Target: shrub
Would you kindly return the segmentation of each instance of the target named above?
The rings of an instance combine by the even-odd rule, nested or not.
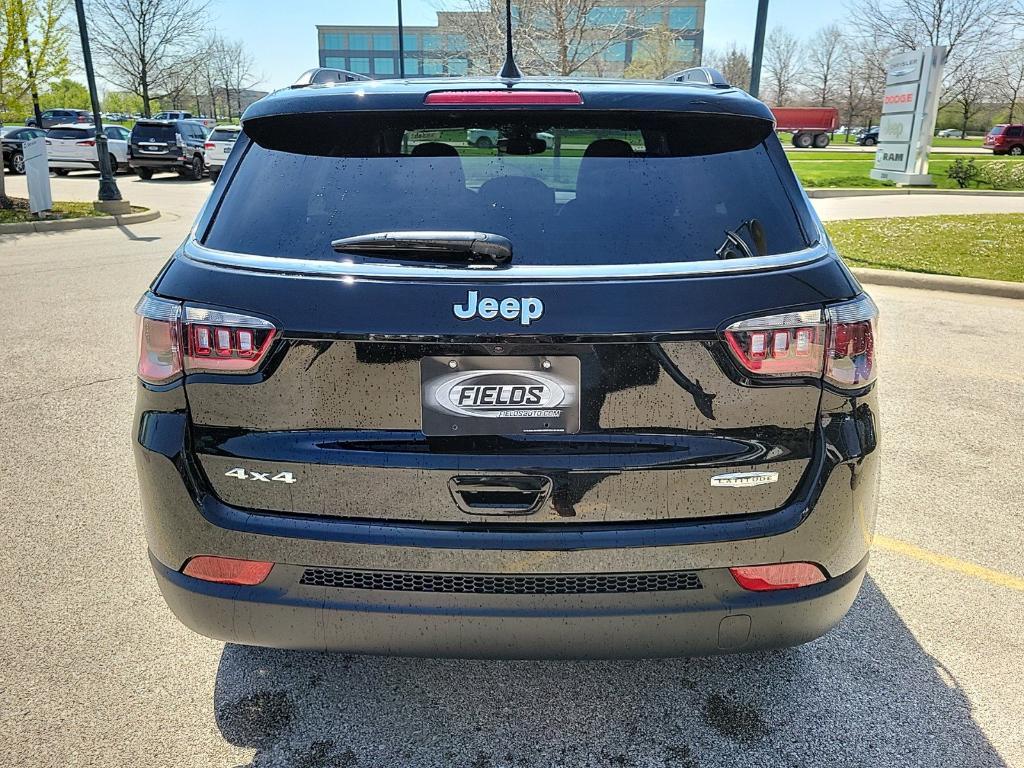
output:
[[[991,161],[980,165],[977,181],[986,183],[996,189],[1024,189],[1024,163],[1012,161]]]
[[[977,181],[979,174],[979,169],[973,158],[965,162],[962,158],[957,158],[947,170],[947,177],[954,180],[961,189],[967,188],[971,181]]]

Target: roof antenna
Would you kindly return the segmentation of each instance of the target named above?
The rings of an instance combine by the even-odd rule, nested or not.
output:
[[[506,57],[498,76],[503,79],[520,79],[524,76],[519,69],[514,59],[513,48],[512,21],[512,11],[511,0],[506,0]]]

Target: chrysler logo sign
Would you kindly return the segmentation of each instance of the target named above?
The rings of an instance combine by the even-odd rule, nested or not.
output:
[[[433,381],[428,404],[432,407],[454,415],[490,418],[557,417],[563,407],[572,403],[574,396],[573,387],[550,375],[519,370],[492,370],[451,374]]]

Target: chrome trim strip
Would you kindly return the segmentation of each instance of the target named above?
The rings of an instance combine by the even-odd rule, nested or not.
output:
[[[641,264],[585,265],[513,265],[499,268],[473,267],[440,267],[319,260],[242,254],[207,248],[191,237],[182,248],[183,256],[195,262],[223,268],[319,278],[352,279],[459,281],[477,282],[488,281],[561,281],[634,280],[710,276],[751,272],[763,272],[810,264],[829,257],[829,250],[824,241],[804,250],[764,257]]]

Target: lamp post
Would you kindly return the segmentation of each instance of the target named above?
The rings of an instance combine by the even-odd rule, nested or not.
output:
[[[758,0],[758,6],[751,64],[750,96],[758,98],[764,48],[768,5],[769,0]]]
[[[100,175],[98,201],[94,206],[104,212],[114,214],[130,212],[130,204],[122,199],[120,192],[113,177],[107,140],[103,128],[87,29],[83,0],[75,0],[82,50],[96,134],[96,148]]]
[[[405,78],[404,36],[403,25],[402,0],[397,0],[398,22],[398,37],[399,59],[399,72],[401,79]]]

